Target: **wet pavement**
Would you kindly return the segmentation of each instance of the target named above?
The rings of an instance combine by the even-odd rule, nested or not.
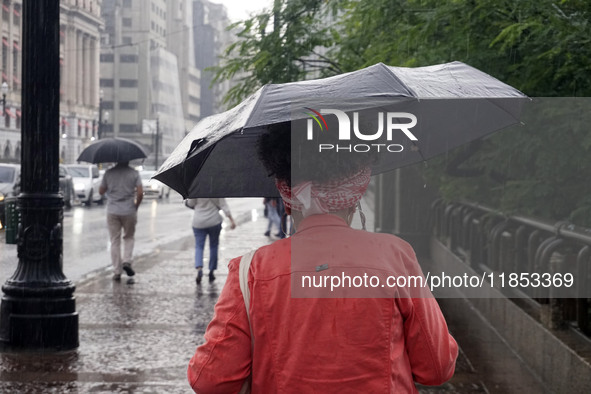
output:
[[[268,221],[257,211],[236,218],[240,225],[234,230],[223,229],[220,241],[220,265],[215,283],[209,284],[205,275],[202,285],[196,286],[193,264],[194,242],[192,236],[182,238],[160,247],[150,254],[136,260],[134,267],[137,273],[133,284],[127,284],[125,275],[121,282],[113,282],[111,270],[103,270],[77,283],[76,298],[80,321],[80,347],[75,351],[56,354],[22,354],[0,353],[0,393],[192,393],[186,378],[187,365],[197,346],[202,343],[205,329],[213,314],[213,308],[227,276],[227,263],[230,258],[241,255],[252,248],[266,244],[274,240],[263,235]],[[420,387],[420,393],[488,393],[482,378],[462,352],[458,361],[456,373],[450,382],[440,387]]]

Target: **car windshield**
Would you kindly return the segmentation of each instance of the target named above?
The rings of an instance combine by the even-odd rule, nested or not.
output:
[[[6,167],[0,166],[0,183],[11,183],[14,181],[15,169],[11,167]]]
[[[89,171],[88,167],[70,167],[70,172],[73,177],[89,177]]]

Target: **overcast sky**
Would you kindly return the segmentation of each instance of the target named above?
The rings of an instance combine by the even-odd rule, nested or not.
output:
[[[259,11],[264,8],[270,8],[273,0],[210,0],[214,3],[217,3],[225,5],[228,12],[228,15],[232,22],[239,20],[243,20],[249,17],[250,14]]]

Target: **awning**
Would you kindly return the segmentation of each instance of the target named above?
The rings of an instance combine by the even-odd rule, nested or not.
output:
[[[62,118],[62,124],[65,125],[69,126],[70,125],[68,121],[64,118]]]
[[[20,48],[19,44],[15,41],[14,43],[13,41],[13,45],[16,50],[20,50]]]
[[[62,65],[64,65],[64,61],[63,58],[60,58],[59,61],[60,65],[64,66]]]
[[[65,37],[65,36],[64,32],[60,30],[60,35],[61,37]]]
[[[9,12],[10,12],[9,7],[5,4],[3,4],[2,7],[4,11]]]
[[[13,10],[14,14],[14,15],[19,16],[20,16],[20,12],[16,9]]]
[[[7,39],[3,37],[2,39],[3,45],[8,47],[9,45],[9,43]]]
[[[13,81],[18,84],[20,84],[20,81],[16,75],[13,75]]]
[[[2,72],[2,77],[4,81],[8,81],[8,77],[6,73],[4,72]]]
[[[21,117],[22,115],[22,114],[20,110],[16,110],[16,113],[17,117]]]
[[[16,118],[15,114],[13,114],[11,110],[7,108],[8,109],[5,109],[6,114],[10,116],[12,118]]]

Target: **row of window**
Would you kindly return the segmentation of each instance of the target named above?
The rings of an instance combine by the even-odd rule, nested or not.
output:
[[[124,110],[136,110],[137,108],[137,104],[139,104],[135,101],[120,101],[119,104],[119,109]],[[112,101],[103,101],[102,104],[102,109],[108,110],[109,109],[113,110],[114,106],[114,102]]]
[[[152,2],[151,4],[151,8],[152,12],[160,16],[161,18],[166,19],[166,11],[157,6],[156,4]]]
[[[120,124],[119,125],[119,132],[126,133],[138,132],[141,131],[138,125],[134,124],[126,124],[122,123]],[[113,131],[113,125],[111,124],[104,124],[102,127],[102,132],[107,133],[112,133]]]
[[[166,35],[166,29],[162,27],[153,21],[151,21],[151,30],[152,30],[164,36]]]
[[[138,56],[134,54],[123,54],[119,55],[119,61],[122,63],[137,63],[138,61]],[[114,54],[101,54],[100,57],[100,62],[106,63],[110,63],[114,62]]]
[[[120,79],[119,82],[119,86],[125,88],[134,88],[138,86],[138,80],[136,79]],[[113,79],[109,79],[101,78],[100,81],[100,86],[103,87],[114,87],[114,81]]]

